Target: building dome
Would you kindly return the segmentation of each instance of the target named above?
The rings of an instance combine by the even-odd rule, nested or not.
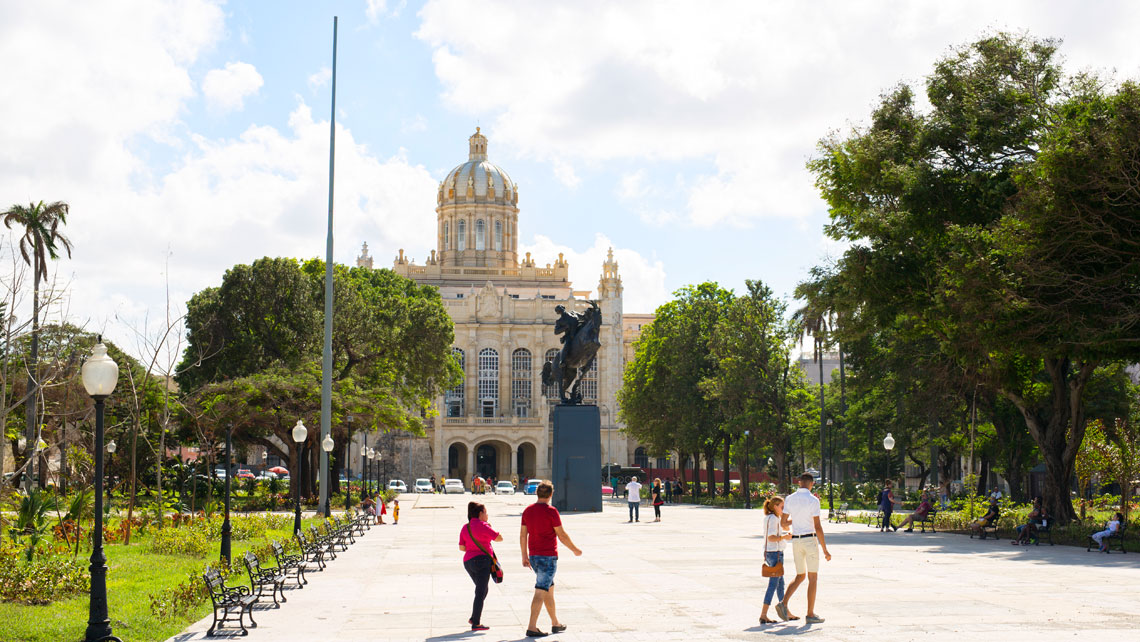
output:
[[[469,160],[451,170],[440,184],[438,195],[438,204],[443,205],[462,203],[490,203],[515,206],[518,198],[517,187],[505,171],[487,160],[487,140],[477,126],[476,133],[469,138]]]

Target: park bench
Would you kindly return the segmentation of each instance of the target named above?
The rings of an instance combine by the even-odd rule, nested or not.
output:
[[[337,521],[335,517],[331,517],[323,522],[323,527],[326,535],[342,552],[347,550],[348,544],[354,542],[350,532],[347,532],[345,528]]]
[[[311,538],[307,539],[302,531],[296,531],[295,536],[302,555],[307,561],[318,565],[317,570],[322,570],[326,567],[325,556],[325,550],[320,544]]]
[[[835,523],[849,523],[848,510],[848,503],[843,503],[836,509],[829,511],[829,521],[834,518]]]
[[[883,522],[884,520],[884,512],[880,509],[876,515],[875,523],[873,525],[874,527],[882,529],[884,526]],[[886,525],[891,527],[891,524]]]
[[[271,545],[277,566],[287,577],[294,577],[297,581],[297,585],[299,588],[308,583],[307,579],[304,576],[307,564],[304,555],[292,555],[285,552],[284,547],[280,542],[274,541]]]
[[[356,535],[363,535],[366,529],[370,529],[371,525],[371,520],[365,513],[354,510],[346,516],[348,520],[349,518],[352,529]]]
[[[1111,553],[1114,543],[1123,555],[1127,552],[1124,547],[1124,538],[1125,524],[1122,523],[1116,532],[1103,539],[1106,548],[1105,553]],[[1087,551],[1091,550],[1092,546],[1097,545],[1090,535],[1088,541]]]
[[[922,533],[925,533],[926,526],[929,525],[933,532],[937,532],[935,526],[935,519],[938,509],[932,507],[925,517],[920,517],[916,514],[913,524],[919,525]]]
[[[260,561],[252,551],[246,551],[243,557],[244,564],[249,576],[251,593],[256,589],[258,599],[264,597],[263,592],[266,587],[271,587],[271,596],[274,603],[274,607],[279,608],[281,602],[287,602],[283,592],[283,585],[287,576],[284,570],[277,568],[261,569]],[[279,603],[277,597],[279,593],[281,598]]]
[[[991,536],[996,540],[1000,539],[997,530],[997,525],[998,519],[996,518],[992,520],[992,521],[982,525],[976,532],[971,528],[970,538],[973,539],[976,535],[980,540],[985,540],[989,536]]]
[[[350,544],[355,544],[355,525],[346,517],[342,518],[333,515],[332,519],[336,530],[342,539],[347,541]]]
[[[309,542],[318,547],[322,552],[326,559],[334,560],[337,558],[336,551],[337,545],[335,540],[327,534],[322,534],[314,524],[309,529]]]
[[[1039,546],[1044,538],[1048,537],[1048,542],[1050,546],[1054,545],[1051,534],[1052,519],[1046,519],[1035,523],[1035,533],[1032,537],[1035,545]]]
[[[216,569],[208,568],[203,576],[213,604],[213,622],[207,633],[207,637],[212,637],[218,628],[228,622],[235,621],[232,616],[236,613],[238,623],[241,629],[241,635],[248,635],[248,631],[244,623],[244,616],[248,613],[251,627],[257,627],[252,614],[252,607],[257,601],[257,597],[253,596],[248,588],[244,586],[229,587],[225,586],[224,580]]]

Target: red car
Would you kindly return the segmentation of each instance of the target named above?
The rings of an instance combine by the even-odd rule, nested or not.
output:
[[[236,477],[242,479],[255,479],[255,475],[248,469],[239,469],[237,473]]]

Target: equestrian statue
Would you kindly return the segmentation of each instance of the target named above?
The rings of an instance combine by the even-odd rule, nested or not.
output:
[[[542,379],[544,387],[557,384],[561,403],[567,405],[578,405],[582,403],[582,396],[579,387],[583,374],[589,370],[601,345],[599,335],[602,322],[601,310],[596,301],[589,301],[590,307],[581,313],[566,310],[565,306],[559,305],[554,308],[559,317],[555,324],[554,331],[556,335],[561,335],[562,348],[553,361],[545,364],[542,371]]]

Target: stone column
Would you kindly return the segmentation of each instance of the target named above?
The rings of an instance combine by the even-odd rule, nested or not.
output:
[[[466,464],[467,468],[466,469],[465,478],[461,480],[464,483],[465,487],[469,486],[470,478],[475,472],[475,446],[473,445],[467,449]]]

